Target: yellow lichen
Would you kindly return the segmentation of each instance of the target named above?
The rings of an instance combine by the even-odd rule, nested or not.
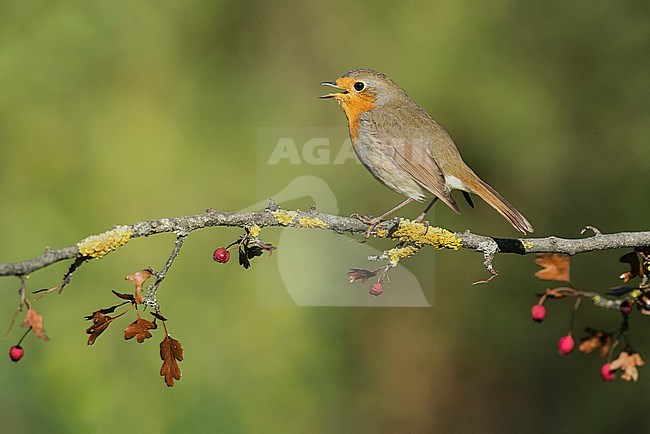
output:
[[[299,221],[299,225],[302,227],[315,228],[328,228],[329,226],[326,222],[320,219],[313,217],[301,217]]]
[[[601,301],[601,297],[597,295],[597,296],[592,297],[592,301],[595,305],[599,305]]]
[[[259,236],[261,229],[257,224],[253,224],[253,225],[247,228],[249,233],[249,237],[252,238],[256,238]]]
[[[377,229],[375,233],[376,237],[381,238],[386,238],[388,235],[388,231],[384,229]]]
[[[285,226],[289,225],[293,223],[294,218],[296,218],[297,214],[295,211],[289,211],[280,210],[272,212],[272,213],[276,219],[280,224]]]
[[[389,258],[390,262],[392,266],[396,266],[398,262],[402,259],[410,257],[417,253],[419,250],[419,248],[413,245],[407,245],[402,247],[396,247],[387,251],[386,253]]]
[[[112,230],[96,235],[92,235],[77,243],[77,247],[80,255],[93,258],[100,258],[128,242],[131,236],[131,232],[128,226],[117,226]]]
[[[457,250],[462,246],[462,241],[452,232],[439,227],[427,227],[421,223],[412,222],[406,219],[401,219],[398,228],[392,233],[391,237],[402,242],[409,242],[414,243],[419,246],[425,245],[429,245],[439,250],[444,249],[450,249]]]
[[[525,249],[530,249],[535,245],[531,242],[522,240],[522,244]]]

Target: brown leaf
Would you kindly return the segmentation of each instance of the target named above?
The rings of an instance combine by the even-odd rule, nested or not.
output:
[[[362,283],[365,283],[369,278],[374,277],[377,273],[373,271],[365,269],[352,268],[347,274],[349,282],[352,283],[355,281],[360,279]]]
[[[582,341],[578,348],[582,352],[586,353],[590,353],[595,350],[600,348],[599,352],[601,356],[605,356],[608,353],[611,346],[611,334],[598,330],[587,328],[586,330],[589,335],[588,337],[582,338]]]
[[[87,343],[89,346],[94,344],[96,340],[108,327],[112,321],[121,316],[126,312],[124,312],[114,317],[105,314],[100,311],[95,311],[92,318],[93,321],[93,325],[89,327],[85,332],[90,335]]]
[[[150,312],[150,314],[154,316],[156,318],[162,321],[167,321],[167,318],[165,317],[161,314],[157,312]]]
[[[644,271],[638,256],[637,252],[631,252],[626,254],[619,258],[619,262],[629,264],[630,268],[629,272],[622,273],[619,277],[623,282],[627,282],[631,279],[635,277],[643,275]]]
[[[625,372],[621,376],[621,378],[627,381],[632,380],[636,382],[638,379],[638,372],[637,367],[643,366],[645,362],[638,353],[633,352],[623,351],[616,360],[612,361],[610,365],[610,369],[613,370],[621,369]]]
[[[89,346],[94,344],[95,340],[104,332],[113,320],[114,318],[104,314],[99,311],[95,311],[92,318],[93,324],[85,332],[90,335],[87,343]]]
[[[566,297],[568,293],[572,293],[576,291],[575,290],[571,288],[565,287],[552,288],[554,289],[548,288],[545,290],[545,294],[550,297],[557,298],[561,298]]]
[[[610,336],[606,336],[604,341],[600,349],[600,355],[604,357],[608,354],[611,347],[612,341],[612,337]]]
[[[255,243],[262,249],[269,252],[269,256],[271,256],[274,250],[278,248],[277,247],[271,244],[262,242],[263,241],[259,240]]]
[[[239,247],[239,264],[243,266],[246,269],[250,268],[251,264],[249,258],[247,254],[246,246],[244,245]]]
[[[143,302],[142,287],[145,281],[153,274],[153,270],[151,268],[147,268],[133,274],[125,276],[125,280],[131,280],[135,285],[135,302],[140,305]]]
[[[553,253],[544,253],[542,254],[538,254],[535,263],[544,268],[535,272],[535,276],[541,280],[561,281],[571,283],[570,274],[570,265],[571,257],[568,255]]]
[[[107,314],[112,313],[119,307],[120,307],[126,303],[126,302],[120,304],[112,306],[108,308],[103,308],[97,311],[93,312],[93,314],[85,316],[83,317],[87,320],[92,320],[97,312],[99,312],[103,314]]]
[[[180,342],[167,334],[160,344],[160,355],[163,362],[160,372],[160,375],[165,377],[165,382],[168,387],[172,387],[174,383],[174,380],[181,380],[181,371],[177,361],[183,361],[183,350]]]
[[[47,336],[43,327],[43,320],[42,315],[38,314],[32,307],[28,300],[25,300],[26,305],[28,306],[28,310],[25,316],[25,318],[21,326],[27,328],[31,327],[35,335],[39,338],[45,341],[49,341],[49,337]]]
[[[125,329],[124,334],[125,336],[125,340],[129,340],[136,336],[138,343],[143,343],[145,339],[151,338],[152,334],[148,331],[157,328],[156,324],[143,318],[139,317]]]
[[[135,298],[133,294],[127,293],[120,293],[114,290],[111,290],[118,298],[130,301],[134,303],[135,303]]]
[[[582,342],[578,347],[579,351],[586,353],[590,353],[601,346],[599,338],[595,336],[591,336],[593,337],[585,338]]]

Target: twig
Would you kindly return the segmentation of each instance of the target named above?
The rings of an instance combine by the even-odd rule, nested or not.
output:
[[[20,299],[19,304],[17,308],[12,317],[9,327],[4,336],[6,338],[12,330],[16,320],[17,315],[22,312],[23,308],[26,304],[26,299],[27,277],[24,275],[18,275],[21,282],[19,289],[19,293]]]
[[[239,227],[244,228],[256,225],[260,227],[285,227],[309,229],[324,229],[339,233],[364,234],[368,226],[357,219],[321,213],[313,209],[307,211],[279,209],[272,201],[266,210],[259,212],[219,212],[212,210],[199,214],[173,218],[164,218],[134,223],[125,227],[130,233],[130,239],[172,232],[185,236],[193,231],[213,227]],[[607,234],[597,233],[593,236],[584,238],[566,239],[553,236],[542,238],[501,238],[475,234],[468,231],[454,234],[461,242],[461,248],[477,251],[485,255],[486,267],[490,268],[492,258],[499,253],[513,253],[522,255],[548,252],[563,253],[571,255],[601,250],[650,246],[650,231]],[[77,244],[59,249],[47,249],[42,255],[20,262],[0,263],[0,276],[17,276],[29,274],[63,260],[81,258]],[[373,234],[380,232],[388,233],[399,223],[394,220],[383,222],[374,229]]]
[[[158,313],[160,310],[157,300],[156,293],[159,286],[165,278],[168,271],[175,259],[179,254],[184,241],[187,236],[185,233],[177,236],[176,242],[173,250],[162,269],[158,272],[154,273],[156,277],[155,281],[148,287],[148,293],[144,300],[144,304],[152,308]]]

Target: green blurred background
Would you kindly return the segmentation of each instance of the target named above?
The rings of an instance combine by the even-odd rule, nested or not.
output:
[[[486,1],[450,0],[412,3],[383,1],[360,3],[193,1],[2,1],[0,9],[0,262],[23,260],[39,254],[46,246],[63,247],[117,224],[202,212],[206,208],[235,211],[263,199],[255,183],[258,128],[343,127],[344,113],[332,102],[319,101],[319,81],[335,79],[350,68],[371,67],[387,73],[449,130],[472,167],[515,204],[536,227],[535,235],[577,236],[586,224],[606,232],[649,229],[648,181],[650,122],[650,9],[644,1],[597,0],[589,2],[492,0]],[[211,251],[239,236],[237,230],[217,229],[193,233],[158,294],[172,334],[185,346],[184,378],[169,390],[158,375],[160,333],[142,345],[120,339],[128,318],[112,326],[93,347],[87,347],[83,315],[114,303],[109,289],[130,290],[122,277],[147,265],[160,269],[173,245],[174,235],[134,240],[117,253],[82,267],[64,293],[38,302],[51,343],[27,338],[25,359],[15,365],[6,360],[0,364],[0,417],[3,432],[463,432],[645,431],[650,369],[641,367],[639,383],[602,383],[598,372],[602,361],[595,355],[558,356],[555,342],[567,329],[572,302],[550,304],[544,325],[531,323],[532,293],[546,286],[533,278],[533,257],[499,256],[495,262],[502,275],[487,286],[470,285],[486,276],[480,255],[467,251],[435,253],[424,251],[407,265],[427,289],[436,286],[434,308],[315,308],[259,305],[259,274],[275,268],[274,260],[256,260],[253,271],[213,263]],[[341,214],[381,212],[401,200],[359,167],[325,179],[336,194]],[[572,271],[578,288],[601,290],[617,284],[619,251],[575,257]],[[516,234],[493,210],[481,203],[459,217],[440,206],[436,212],[436,225],[503,236]],[[17,304],[17,279],[0,279],[0,324],[7,327]],[[585,325],[617,328],[618,316],[586,305],[577,318],[577,336]],[[59,264],[30,276],[30,290],[56,285],[69,264]],[[650,337],[641,315],[633,315],[631,327],[637,350],[650,359]],[[22,331],[17,327],[3,343],[7,349]],[[305,197],[291,204],[305,209],[312,203]],[[421,205],[405,208],[404,215],[418,215]],[[304,232],[308,254],[318,249]],[[367,291],[357,283],[349,291]]]

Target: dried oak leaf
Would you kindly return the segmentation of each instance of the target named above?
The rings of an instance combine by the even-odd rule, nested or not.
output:
[[[142,287],[145,281],[153,274],[153,270],[151,268],[147,268],[126,276],[124,280],[131,280],[135,285],[135,303],[140,304],[143,302]]]
[[[114,317],[105,314],[100,311],[94,311],[92,318],[93,324],[85,332],[90,335],[88,339],[87,345],[93,345],[96,340],[108,327],[112,321],[121,316],[126,312],[124,312]]]
[[[571,283],[570,274],[570,264],[571,258],[569,255],[553,253],[543,253],[537,255],[537,259],[534,260],[536,264],[543,268],[535,273],[535,276],[541,280],[561,281]]]
[[[139,317],[132,323],[126,328],[124,332],[125,340],[129,340],[135,337],[139,343],[143,343],[145,339],[151,338],[152,334],[148,331],[157,328],[156,324],[143,318]]]
[[[174,380],[180,380],[182,374],[178,362],[183,360],[183,350],[180,342],[167,334],[160,344],[160,355],[163,362],[160,372],[160,375],[165,377],[165,382],[168,387],[172,387],[174,383]]]
[[[25,300],[26,305],[28,306],[28,310],[25,316],[24,320],[21,325],[22,327],[27,328],[31,327],[35,335],[39,338],[45,341],[49,341],[49,337],[47,336],[43,327],[43,320],[42,315],[38,314],[32,307],[28,300]]]

